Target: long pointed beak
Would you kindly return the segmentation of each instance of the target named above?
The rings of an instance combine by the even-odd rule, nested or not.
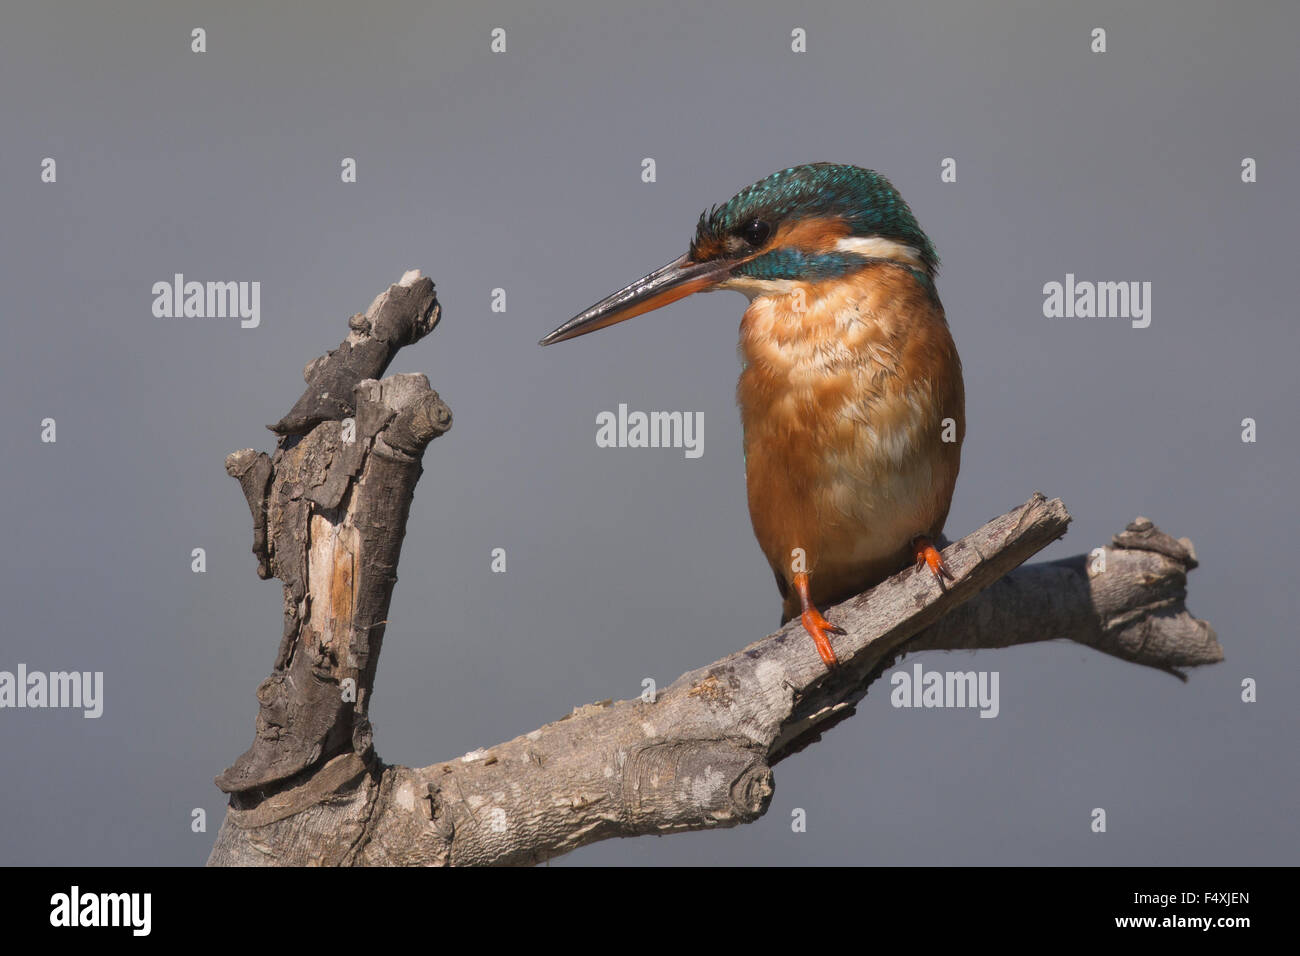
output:
[[[544,346],[580,336],[659,308],[696,292],[711,288],[728,277],[737,261],[730,259],[719,259],[698,263],[690,261],[686,254],[612,294],[554,330],[538,343]]]

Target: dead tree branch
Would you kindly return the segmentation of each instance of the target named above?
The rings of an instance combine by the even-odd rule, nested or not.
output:
[[[713,664],[685,674],[654,698],[584,705],[559,720],[492,748],[419,769],[382,764],[374,752],[366,713],[408,510],[426,444],[450,426],[450,412],[420,375],[374,381],[395,350],[432,330],[439,313],[431,282],[411,272],[356,318],[345,346],[307,367],[308,391],[275,430],[283,436],[274,457],[243,450],[227,460],[251,505],[259,573],[285,582],[285,628],[273,673],[259,689],[260,710],[254,744],[217,782],[232,798],[209,865],[471,865],[536,863],[601,839],[738,825],[761,817],[773,794],[773,766],[847,716],[900,652],[940,648],[985,649],[1064,637],[1132,662],[1174,673],[1223,659],[1214,630],[1185,611],[1186,573],[1197,564],[1192,547],[1138,518],[1106,548],[1052,564],[1018,566],[1064,533],[1070,518],[1061,502],[1037,495],[943,550],[956,581],[941,591],[928,574],[909,569],[831,610],[830,617],[849,632],[835,641],[842,667],[827,673],[797,621]],[[353,341],[381,330],[384,345]]]

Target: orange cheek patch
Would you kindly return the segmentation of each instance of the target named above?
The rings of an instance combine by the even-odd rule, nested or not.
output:
[[[838,218],[814,218],[788,222],[779,228],[769,245],[773,248],[795,248],[815,253],[821,253],[833,251],[838,240],[849,235],[849,226],[845,220]]]

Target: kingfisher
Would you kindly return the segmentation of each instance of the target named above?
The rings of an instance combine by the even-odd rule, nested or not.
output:
[[[776,171],[701,215],[686,253],[597,303],[544,337],[541,346],[565,341],[667,305],[698,291],[736,290],[750,299],[739,326],[741,370],[736,394],[742,421],[748,503],[754,533],[782,592],[782,625],[798,616],[828,670],[839,663],[829,635],[846,633],[818,610],[878,583],[912,563],[927,567],[939,587],[952,576],[938,549],[958,474],[965,427],[963,371],[934,282],[939,262],[934,246],[895,187],[879,172],[851,165],[812,163]]]

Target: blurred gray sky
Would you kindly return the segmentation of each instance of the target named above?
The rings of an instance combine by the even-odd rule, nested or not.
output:
[[[522,4],[432,4],[7,4],[0,18],[0,276],[6,320],[0,391],[4,526],[0,668],[104,670],[105,713],[0,710],[0,862],[202,864],[224,809],[211,779],[252,741],[256,685],[270,670],[280,630],[280,584],[256,579],[247,509],[221,462],[238,447],[273,447],[266,429],[299,395],[303,363],[339,342],[349,316],[410,267],[435,279],[445,314],[438,332],[400,356],[392,372],[424,372],[455,411],[455,429],[431,446],[411,515],[372,711],[382,757],[419,766],[516,736],[593,699],[636,696],[646,676],[663,684],[774,629],[780,601],[749,527],[734,387],[740,295],[702,295],[585,340],[541,350],[537,338],[603,295],[683,252],[700,210],[780,167],[819,160],[881,169],[903,192],[944,259],[938,286],[965,366],[969,430],[948,532],[958,537],[1038,490],[1064,499],[1076,520],[1045,558],[1090,550],[1140,513],[1198,546],[1189,607],[1217,627],[1228,661],[1179,682],[1060,641],[1000,652],[918,656],[927,668],[998,670],[1001,712],[891,709],[885,687],[819,744],[779,766],[770,814],[739,830],[604,843],[569,856],[566,863],[1295,864],[1297,590],[1285,547],[1297,524],[1296,121],[1298,7],[1283,3],[912,3]],[[155,319],[150,287],[178,272],[195,279],[261,281],[263,322]],[[1152,324],[1043,318],[1042,285],[1065,277],[1152,282]],[[628,407],[703,413],[705,453],[595,447],[595,414]],[[1091,808],[1107,808],[1109,833],[1089,832]],[[355,186],[338,181],[344,156],[360,163]],[[489,53],[491,28],[507,29],[507,53]],[[38,441],[44,417],[58,420],[58,444]],[[1107,29],[1108,52],[1089,52],[1091,28]],[[1258,159],[1259,182],[1240,182],[1244,156]],[[208,810],[208,833],[190,833],[193,807]],[[1240,702],[1244,677],[1259,680],[1259,702]],[[207,28],[208,52],[189,52],[194,26]],[[942,158],[957,159],[957,183],[939,182]],[[1258,420],[1258,443],[1241,443],[1242,418]],[[494,547],[507,549],[508,573],[489,572]],[[58,160],[56,185],[39,181],[45,156]],[[207,574],[190,572],[193,547],[207,549]],[[792,28],[807,29],[808,52],[790,52]],[[640,181],[642,158],[656,159],[658,182]],[[504,315],[489,310],[495,287],[508,291]],[[807,811],[807,833],[791,832],[792,809]]]

